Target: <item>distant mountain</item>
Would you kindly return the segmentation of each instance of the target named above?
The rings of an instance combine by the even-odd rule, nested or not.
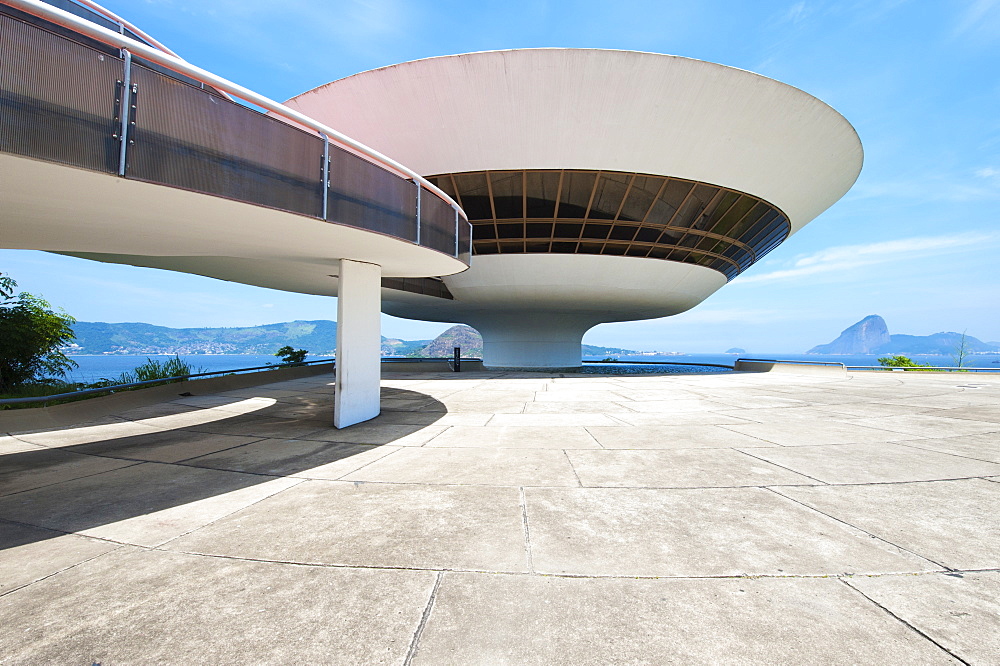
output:
[[[285,322],[251,327],[221,328],[173,328],[142,323],[77,322],[73,327],[77,340],[63,350],[69,354],[125,354],[129,355],[156,354],[272,354],[284,345],[307,350],[312,357],[335,354],[337,323],[327,320]],[[438,357],[451,357],[455,346],[461,346],[463,356],[481,358],[483,353],[482,337],[470,326],[458,325],[450,328],[433,340],[411,341],[382,337],[381,352],[383,356]],[[582,354],[588,356],[628,355],[638,352],[624,349],[582,345]]]
[[[844,330],[837,339],[830,343],[814,347],[806,353],[811,354],[865,354],[874,353],[880,346],[890,342],[891,338],[886,324],[883,318],[877,315],[869,315],[850,327]]]
[[[941,355],[954,354],[961,341],[962,334],[954,332],[941,332],[926,336],[919,336],[899,334],[890,335],[884,319],[877,315],[869,315],[841,333],[839,337],[831,343],[817,346],[809,350],[807,354],[889,354],[916,355],[920,354]],[[966,334],[966,346],[969,353],[987,353],[1000,351],[1000,345],[993,343],[986,343]]]
[[[173,328],[141,323],[78,322],[72,326],[77,340],[65,350],[70,354],[271,354],[286,345],[308,350],[311,355],[329,355],[335,353],[337,324],[327,320],[285,322],[251,327],[221,328]],[[404,356],[426,344],[430,341],[406,341],[382,337],[382,355]]]
[[[612,355],[636,355],[640,353],[636,351],[618,348],[589,345],[584,344],[582,347],[582,354],[585,356],[602,356],[606,357]]]
[[[732,354],[743,354],[747,353],[745,349],[740,348],[736,347],[734,347],[727,350],[723,353]]]
[[[480,334],[474,329],[465,325],[457,325],[448,329],[432,341],[408,355],[416,357],[428,357],[432,358],[453,357],[455,347],[461,347],[461,353],[463,357],[481,358],[483,353],[483,343]]]
[[[957,349],[961,342],[962,334],[955,332],[941,332],[926,336],[919,336],[895,334],[891,336],[891,341],[875,350],[877,354],[929,354],[948,355],[955,354]],[[983,342],[971,336],[965,335],[966,350],[970,353],[981,353],[1000,352],[1000,345]]]

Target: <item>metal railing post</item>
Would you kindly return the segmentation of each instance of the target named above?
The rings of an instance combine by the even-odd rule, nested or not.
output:
[[[470,262],[473,251],[473,227],[472,223],[467,221],[466,223],[469,227],[469,236],[468,247]]]
[[[455,231],[454,229],[455,247],[454,255],[457,260],[459,254],[459,214],[457,206],[452,206],[455,216]]]
[[[417,187],[416,208],[416,244],[421,245],[421,192],[422,188],[419,182],[414,181]]]
[[[119,135],[120,145],[118,175],[124,177],[126,166],[126,157],[128,141],[128,127],[131,114],[131,69],[132,57],[129,50],[123,48],[122,53],[124,60],[124,67],[122,93],[122,98],[120,104],[120,122]]]
[[[328,220],[328,201],[329,179],[329,138],[325,133],[320,132],[324,142],[322,173],[322,220]]]

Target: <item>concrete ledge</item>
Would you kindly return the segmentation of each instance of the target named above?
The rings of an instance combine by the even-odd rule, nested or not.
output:
[[[187,381],[116,393],[105,396],[45,407],[0,410],[0,432],[10,432],[69,426],[107,416],[130,409],[172,400],[184,392],[198,395],[251,387],[260,385],[330,373],[332,369],[332,363],[271,370]]]
[[[737,360],[734,366],[734,371],[741,372],[772,372],[805,375],[819,374],[826,375],[837,375],[846,376],[847,372],[845,367],[841,365],[819,365],[792,363],[777,361]]]
[[[381,367],[382,372],[451,372],[452,368],[448,360],[442,359],[443,360],[421,361],[417,360],[409,361],[404,360],[387,362],[383,360]],[[461,372],[474,372],[484,370],[482,360],[467,360],[463,359],[461,362]]]

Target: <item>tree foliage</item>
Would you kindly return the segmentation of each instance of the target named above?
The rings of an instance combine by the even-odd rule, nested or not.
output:
[[[308,351],[302,349],[296,350],[292,347],[287,345],[279,349],[273,356],[280,357],[282,365],[294,365],[304,363]]]
[[[78,365],[59,350],[74,339],[72,327],[75,319],[62,311],[54,311],[49,303],[43,299],[26,292],[13,295],[18,284],[8,276],[0,275],[0,393],[6,393],[28,383],[43,383],[64,375]]]

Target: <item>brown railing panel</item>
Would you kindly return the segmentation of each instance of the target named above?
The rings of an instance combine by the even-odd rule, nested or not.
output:
[[[137,86],[135,124],[129,137],[134,143],[129,146],[125,177],[183,188],[317,217],[322,216],[322,139],[207,91],[138,65],[132,65],[132,81]]]
[[[115,100],[123,70],[122,60],[30,25],[0,13],[0,151],[111,173],[117,171],[119,145],[116,139]]]

